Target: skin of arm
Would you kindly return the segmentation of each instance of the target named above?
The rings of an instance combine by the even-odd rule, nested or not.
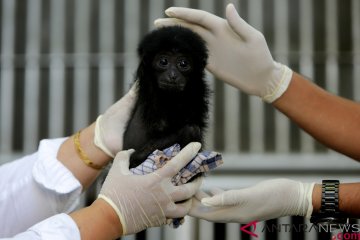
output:
[[[70,214],[70,217],[74,220],[78,227],[80,232],[81,238],[86,240],[95,239],[116,239],[122,235],[122,226],[116,213],[112,207],[102,199],[97,199],[89,206],[78,210]],[[58,160],[64,164],[69,169],[82,185],[85,190],[87,188],[93,183],[100,173],[100,170],[96,170],[88,166],[81,160],[76,151],[73,140],[73,137],[69,137],[61,146],[57,156]],[[94,138],[95,122],[81,131],[80,138],[80,144],[82,148],[92,161],[96,164],[103,166],[107,165],[111,159],[110,157],[97,147],[95,146],[93,140]]]
[[[359,146],[360,138],[360,104],[331,94],[312,83],[297,73],[293,73],[292,79],[288,88],[281,97],[274,102],[273,106],[283,113],[307,132],[320,142],[331,148],[360,162],[360,150]]]
[[[288,88],[280,98],[273,103],[274,106],[316,139],[327,146],[360,162],[360,149],[358,144],[360,141],[360,104],[354,102],[331,94],[312,83],[300,75],[294,72],[292,79]],[[339,193],[339,210],[353,217],[360,217],[360,206],[358,203],[360,200],[360,183],[347,183],[340,184]],[[313,202],[314,212],[319,212],[321,204],[321,185],[317,184],[314,188],[313,193]]]
[[[76,151],[75,146],[73,141],[73,137],[70,137],[62,144],[58,152],[57,159],[65,165],[73,174],[79,181],[82,185],[84,189],[88,188],[95,180],[98,176],[100,174],[100,170],[96,170],[88,166],[81,160]],[[102,166],[106,166],[109,162],[112,159],[107,155],[100,149],[96,146],[95,146],[93,141],[94,137],[95,123],[94,123],[89,126],[81,131],[80,138],[80,143],[81,147],[93,162],[98,165]]]
[[[85,240],[100,239],[116,239],[122,235],[122,226],[120,222],[119,218],[113,208],[107,203],[101,199],[96,199],[89,207],[83,208],[70,214],[70,215],[77,225],[80,231],[81,239]]]

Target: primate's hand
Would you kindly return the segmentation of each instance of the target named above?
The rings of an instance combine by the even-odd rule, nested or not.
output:
[[[113,157],[120,151],[123,149],[123,135],[126,129],[128,121],[135,104],[137,96],[137,83],[135,83],[126,95],[106,110],[104,114],[99,116],[96,122],[94,142],[96,146],[97,146],[110,156]]]

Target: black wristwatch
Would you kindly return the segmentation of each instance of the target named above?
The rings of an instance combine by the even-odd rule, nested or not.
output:
[[[319,213],[314,213],[311,217],[310,222],[318,225],[333,224],[345,224],[349,221],[344,214],[339,211],[339,184],[340,184],[338,180],[322,180],[322,190],[321,207]]]

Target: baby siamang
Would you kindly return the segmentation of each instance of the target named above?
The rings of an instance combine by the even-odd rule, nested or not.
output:
[[[208,110],[208,99],[209,91],[205,79],[205,66],[207,62],[208,52],[204,40],[191,30],[178,26],[173,26],[156,29],[145,36],[138,46],[138,53],[140,60],[135,79],[138,80],[138,98],[124,135],[124,149],[132,148],[136,150],[132,155],[130,161],[130,167],[134,167],[142,163],[150,153],[157,149],[164,149],[176,143],[180,144],[181,148],[190,142],[195,141],[203,143],[204,132],[207,124]]]

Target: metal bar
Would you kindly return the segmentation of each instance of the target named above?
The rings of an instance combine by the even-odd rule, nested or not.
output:
[[[214,149],[215,143],[214,145],[215,138],[215,132],[213,127],[211,126],[214,126],[214,94],[210,94],[209,105],[209,120],[208,127],[206,131],[205,141],[206,145],[206,148],[210,149]],[[205,10],[206,11],[213,12],[214,8],[214,2],[212,1],[204,0],[200,0],[199,3],[199,9]],[[213,91],[215,86],[214,85],[215,80],[213,75],[209,72],[207,70],[206,75],[206,80],[208,84],[211,91],[212,93]]]
[[[312,7],[312,0],[303,0],[299,2],[300,6],[300,38],[301,36],[300,43],[300,64],[299,68],[301,74],[307,77],[310,82],[314,78],[313,59],[313,39],[312,35],[313,29],[312,18],[313,20],[312,12],[313,14]],[[309,136],[305,131],[301,131],[300,135],[301,147],[301,152],[314,152],[314,142],[313,138]]]
[[[338,52],[337,48],[338,44],[337,33],[337,0],[326,0],[325,4],[326,38],[325,36],[326,42],[326,50],[327,54],[326,59],[326,73],[325,78],[326,86],[327,90],[335,94],[338,94],[338,83],[339,69],[337,59]]]
[[[149,23],[148,28],[150,29],[154,29],[154,25],[153,23],[156,19],[161,18],[164,16],[164,10],[165,12],[164,5],[164,1],[162,0],[150,0],[149,7],[150,5],[149,12]]]
[[[174,0],[174,2],[173,6],[184,7],[188,7],[189,5],[190,0]]]
[[[225,103],[225,124],[224,128],[225,132],[225,143],[224,147],[226,152],[239,152],[239,136],[240,138],[239,131],[240,119],[238,118],[240,109],[239,107],[240,99],[239,94],[239,90],[229,85],[225,85],[224,89],[225,91],[225,95],[224,99]]]
[[[166,238],[165,239],[181,240],[186,239],[192,240],[196,240],[194,233],[196,230],[196,223],[195,225],[196,220],[195,218],[187,216],[185,216],[184,223],[177,229],[172,229],[174,234],[172,237]],[[170,227],[165,227],[168,228]]]
[[[213,237],[214,228],[214,224],[210,222],[203,220],[199,220],[199,240],[213,240],[214,236]]]
[[[309,171],[315,172],[316,171],[343,171],[341,172],[356,170],[360,170],[360,164],[353,160],[341,154],[333,152],[330,153],[314,155],[311,153],[288,154],[290,153],[259,154],[251,153],[247,154],[243,153],[239,154],[229,153],[223,153],[222,155],[226,162],[227,163],[214,171],[250,171],[257,168],[260,171],[306,171],[310,173]]]
[[[14,37],[15,31],[14,27],[15,25],[14,21],[15,5],[15,1],[2,1],[0,4],[2,4],[2,23],[1,60],[1,67],[0,98],[1,96],[0,103],[0,152],[11,152],[13,135],[12,136],[13,124],[13,116],[12,112],[14,111],[14,61]]]
[[[125,41],[124,45],[125,53],[125,58],[124,81],[124,88],[125,90],[129,89],[130,84],[133,80],[134,73],[136,69],[138,64],[136,52],[137,46],[139,41],[140,35],[138,30],[140,25],[139,11],[140,7],[140,0],[133,0],[131,2],[126,0],[125,5],[125,30],[124,28],[125,34]]]
[[[229,240],[240,239],[240,225],[237,223],[229,223],[227,224],[226,225],[226,240]]]
[[[274,0],[275,7],[274,5],[275,12],[274,17],[275,24],[274,29],[274,60],[280,62],[288,66],[288,59],[287,57],[289,41],[287,14],[288,10],[288,4],[287,0]],[[276,133],[275,137],[276,147],[275,145],[276,152],[289,152],[289,145],[290,141],[289,136],[289,130],[290,126],[289,121],[285,116],[278,112],[275,112],[275,123]]]
[[[353,55],[354,53],[353,62],[354,66],[353,69],[354,73],[353,76],[354,86],[353,91],[354,91],[353,95],[355,101],[360,102],[360,1],[356,0],[352,0],[351,5],[352,3],[352,19],[353,47]]]
[[[114,88],[115,74],[114,70],[115,66],[114,61],[112,54],[114,50],[114,11],[111,10],[114,9],[114,0],[107,0],[101,1],[100,8],[100,58],[99,81],[99,112],[101,113],[105,111],[114,101]]]
[[[25,78],[25,83],[24,114],[25,120],[23,121],[24,125],[24,136],[23,143],[25,152],[30,152],[35,150],[38,144],[37,140],[39,123],[38,125],[39,109],[39,88],[40,84],[39,73],[39,59],[40,47],[41,3],[39,0],[29,0],[29,4],[27,6],[27,30],[26,55]]]
[[[89,59],[88,55],[89,49],[89,31],[90,23],[89,25],[90,15],[90,2],[86,0],[77,0],[75,6],[75,52],[76,54],[75,63],[74,95],[74,127],[73,131],[80,129],[84,127],[88,124],[88,118],[89,108],[88,104],[89,100],[89,81],[90,77],[89,68]]]
[[[264,109],[263,102],[257,97],[250,97],[250,151],[255,152],[263,152],[264,150]],[[258,30],[262,31],[262,0],[254,0],[249,2],[249,24]]]
[[[65,23],[64,19],[65,15],[65,0],[52,0],[50,4],[51,19],[50,24],[51,24],[50,31],[50,64],[49,75],[50,79],[49,88],[50,93],[49,94],[49,137],[51,138],[63,136],[64,132],[65,108],[65,69],[64,55],[65,45],[64,46],[65,38]]]
[[[162,228],[148,228],[146,231],[146,239],[157,239],[161,240],[162,232]]]
[[[224,87],[224,93],[225,91],[224,98],[225,113],[224,128],[225,134],[224,141],[225,139],[224,150],[227,152],[238,152],[239,150],[240,132],[239,134],[240,128],[240,124],[241,118],[239,118],[240,114],[240,94],[238,89],[226,84]],[[224,4],[228,5],[229,1],[224,1]],[[238,4],[235,4],[235,7],[238,8]]]
[[[278,240],[286,240],[291,239],[291,234],[290,232],[280,231],[278,234]],[[280,226],[284,224],[290,224],[291,222],[291,217],[290,217],[286,216],[288,217],[283,217],[278,219],[278,223]]]

